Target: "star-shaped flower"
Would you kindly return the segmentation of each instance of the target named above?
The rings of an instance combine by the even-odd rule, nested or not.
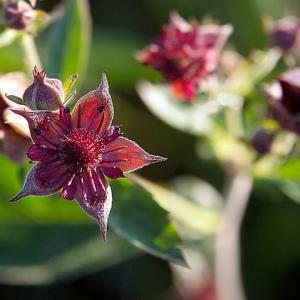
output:
[[[150,164],[165,160],[161,157],[149,154],[134,142],[122,136],[120,127],[112,125],[113,113],[113,106],[106,77],[103,73],[99,87],[95,90],[90,92],[79,100],[71,112],[68,108],[62,106],[59,112],[42,111],[14,110],[14,112],[24,117],[28,122],[32,139],[34,143],[28,150],[28,156],[30,160],[39,162],[29,172],[22,190],[11,201],[15,201],[29,195],[49,195],[60,191],[61,196],[70,200],[75,199],[82,209],[97,221],[100,225],[103,239],[106,240],[107,224],[112,202],[112,196],[110,187],[105,177],[114,178],[124,177],[123,173],[130,172]]]

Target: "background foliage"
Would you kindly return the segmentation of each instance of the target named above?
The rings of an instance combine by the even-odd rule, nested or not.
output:
[[[178,246],[180,239],[175,228],[191,236],[185,246],[196,246],[203,253],[210,247],[210,234],[216,229],[221,202],[215,194],[222,193],[225,184],[223,171],[218,160],[207,147],[204,138],[199,138],[168,126],[150,113],[137,95],[136,84],[143,79],[158,83],[161,75],[135,62],[134,53],[148,44],[159,31],[161,24],[166,23],[170,10],[176,10],[185,17],[194,17],[200,19],[211,17],[223,23],[232,23],[235,30],[230,41],[241,54],[248,55],[254,47],[266,51],[269,45],[263,24],[265,17],[279,18],[300,9],[299,1],[259,0],[188,1],[180,0],[159,1],[139,0],[126,0],[99,1],[93,0],[89,2],[93,19],[88,18],[84,11],[84,1],[66,1],[67,13],[59,22],[51,26],[37,38],[37,45],[50,77],[59,77],[64,81],[72,72],[81,74],[77,88],[79,96],[98,85],[101,71],[105,70],[109,79],[116,112],[115,123],[122,124],[126,134],[152,153],[156,153],[169,158],[166,163],[148,168],[139,172],[143,176],[171,187],[184,198],[143,182],[137,176],[134,181],[145,187],[146,191],[128,181],[117,181],[114,185],[114,207],[110,225],[119,235],[109,231],[109,240],[105,243],[100,240],[96,226],[73,204],[54,197],[49,199],[29,199],[14,205],[8,205],[7,200],[19,189],[24,175],[11,163],[2,156],[0,163],[0,285],[2,297],[17,297],[54,299],[76,299],[101,297],[107,299],[170,299],[174,293],[174,283],[173,267],[164,261],[146,254],[138,249],[145,249],[150,253],[182,264],[186,263]],[[300,179],[298,170],[299,162],[295,161],[280,170],[275,178],[261,178],[256,180],[242,228],[242,263],[243,279],[248,299],[299,299],[300,293],[297,284],[300,268],[300,190],[297,183]],[[18,70],[27,70],[25,59],[17,42],[0,49],[0,73]],[[199,192],[195,193],[201,205],[193,201],[193,195],[189,194],[180,183],[185,174],[202,179],[214,192],[201,194],[204,199],[213,193],[215,204],[214,210],[206,208]],[[263,95],[259,92],[247,94],[247,101],[257,102],[261,115],[266,108],[258,103]],[[46,0],[40,3],[39,7],[50,10],[57,1]],[[274,78],[281,68],[280,63],[266,80]],[[255,112],[249,111],[249,122],[255,118]],[[122,184],[128,186],[127,193],[121,189]],[[93,28],[92,36],[88,32],[92,22]],[[140,247],[133,247],[127,240]],[[194,231],[198,239],[193,240]],[[149,234],[144,236],[145,227]],[[190,176],[187,181],[192,185]]]

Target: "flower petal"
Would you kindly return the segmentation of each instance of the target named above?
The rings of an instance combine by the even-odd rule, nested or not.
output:
[[[282,74],[279,78],[279,83],[281,87],[282,93],[281,101],[282,105],[286,108],[289,113],[293,115],[297,115],[299,113],[300,109],[300,68],[294,68]]]
[[[111,178],[111,179],[115,179],[124,177],[124,175],[121,169],[120,168],[112,167],[108,167],[104,168],[101,168],[101,169],[105,176]]]
[[[76,196],[76,201],[87,214],[93,218],[99,223],[102,235],[103,240],[106,240],[107,228],[108,219],[112,204],[112,195],[110,187],[106,181],[104,177],[100,171],[96,172],[94,171],[88,172],[86,170],[82,177],[76,177],[76,187],[77,191]]]
[[[107,129],[111,124],[113,117],[113,107],[111,97],[109,93],[109,88],[105,74],[103,73],[99,87],[95,90],[90,92],[79,100],[72,111],[72,116],[73,126],[79,128],[84,128],[95,131],[101,136],[105,133]]]
[[[62,197],[67,200],[73,200],[75,196],[76,192],[76,181],[75,174],[74,174],[67,184],[64,185],[63,190],[61,194]]]
[[[27,155],[30,160],[37,161],[41,161],[53,158],[56,153],[56,151],[51,149],[48,149],[46,146],[37,144],[32,144],[28,150],[28,151]]]
[[[37,144],[43,144],[49,146],[57,146],[61,137],[67,130],[64,124],[59,121],[59,114],[53,112],[45,111],[36,111],[16,110],[12,111],[24,117],[28,122],[32,139]]]
[[[121,127],[119,126],[110,126],[107,130],[102,139],[103,143],[106,144],[107,144],[118,138],[118,137],[122,135]]]
[[[281,127],[287,130],[292,131],[298,134],[300,134],[300,124],[298,120],[297,122],[297,118],[290,114],[282,104],[278,101],[271,101],[270,109],[269,110],[269,117],[275,120],[279,123]]]
[[[102,158],[101,168],[114,167],[121,169],[124,172],[128,172],[133,171],[147,165],[158,162],[166,160],[166,159],[162,157],[149,154],[145,151],[138,145],[134,142],[130,140],[123,137],[119,137],[113,141],[105,146],[105,152]]]
[[[16,201],[24,197],[31,195],[35,195],[39,196],[52,194],[56,192],[70,179],[70,174],[65,165],[59,165],[58,162],[48,163],[44,163],[40,162],[33,167],[28,174],[22,189],[11,201],[12,202]]]

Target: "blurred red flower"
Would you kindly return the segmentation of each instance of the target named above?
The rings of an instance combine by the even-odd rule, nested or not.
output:
[[[219,63],[222,48],[232,31],[232,27],[229,25],[222,26],[214,25],[200,25],[196,22],[187,22],[176,13],[172,12],[170,16],[169,24],[163,26],[161,35],[155,39],[156,40],[145,49],[137,54],[137,59],[143,64],[152,66],[163,74],[166,80],[172,85],[175,96],[179,99],[185,99],[190,101],[194,98],[201,83],[204,80],[215,71]]]

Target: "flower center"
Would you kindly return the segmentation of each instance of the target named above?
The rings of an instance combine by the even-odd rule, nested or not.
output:
[[[103,145],[99,136],[96,134],[85,129],[81,128],[82,129],[75,129],[65,136],[61,140],[58,151],[59,158],[72,167],[79,170],[83,168],[92,168],[97,166],[101,160],[102,156],[103,149]]]

